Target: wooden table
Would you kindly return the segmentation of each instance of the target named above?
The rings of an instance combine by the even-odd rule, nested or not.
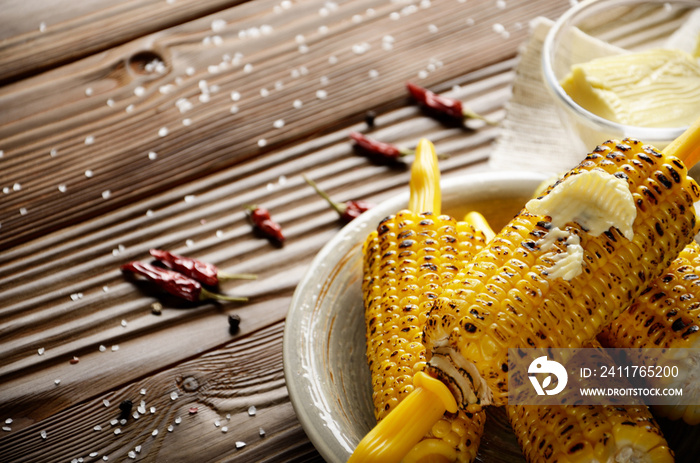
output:
[[[540,14],[554,19],[569,6],[569,0],[254,0],[91,0],[86,2],[9,0],[0,7],[0,279],[0,461],[24,461],[317,461],[321,459],[297,421],[286,390],[282,364],[282,337],[287,309],[296,284],[321,246],[341,228],[335,213],[301,178],[305,172],[338,200],[365,199],[378,202],[405,190],[408,178],[407,163],[382,163],[354,151],[347,134],[354,129],[384,141],[410,147],[421,137],[431,138],[445,157],[440,164],[446,178],[484,169],[497,129],[476,122],[471,128],[450,127],[425,115],[408,97],[403,83],[409,80],[464,100],[473,109],[495,119],[502,118],[513,78],[518,46],[527,38],[528,21]],[[159,247],[214,263],[226,271],[257,273],[258,280],[222,283],[220,291],[250,297],[248,303],[186,304],[126,279],[118,267],[131,260],[149,261],[148,249]],[[287,242],[280,248],[254,234],[243,209],[252,203],[268,208],[285,231]],[[240,315],[240,329],[231,334],[227,316]],[[134,406],[122,422],[120,406],[127,400]],[[376,114],[374,129],[366,124],[368,110]]]

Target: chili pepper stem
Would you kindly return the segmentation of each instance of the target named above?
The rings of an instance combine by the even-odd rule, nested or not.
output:
[[[246,273],[234,274],[230,274],[219,272],[217,276],[219,280],[232,280],[236,279],[249,280],[253,280],[257,279],[257,275],[253,274]]]
[[[490,125],[494,126],[498,125],[498,122],[492,119],[486,117],[474,111],[469,108],[463,107],[462,111],[464,119],[474,119],[481,120]]]
[[[342,215],[345,211],[346,207],[344,204],[333,201],[331,197],[317,185],[314,181],[309,178],[303,173],[302,176],[307,183],[314,188],[314,189],[321,197],[325,199],[328,203],[338,214]]]
[[[223,295],[215,293],[209,291],[202,287],[200,294],[200,300],[205,300],[210,299],[227,301],[238,302],[244,302],[248,301],[248,297],[236,297]]]

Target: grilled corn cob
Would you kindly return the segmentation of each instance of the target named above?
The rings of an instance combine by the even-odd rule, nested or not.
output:
[[[485,242],[484,235],[469,225],[440,214],[439,175],[435,154],[431,147],[423,143],[418,150],[412,171],[409,208],[383,220],[375,231],[366,240],[363,251],[363,289],[366,314],[367,356],[372,375],[373,397],[377,421],[383,419],[413,388],[413,375],[425,367],[425,349],[421,342],[422,331],[431,302],[441,294],[444,283],[453,277]],[[461,411],[455,414],[443,416],[417,446],[412,449],[405,461],[418,461],[425,456],[438,454],[450,461],[474,461],[485,419],[483,412],[470,414]]]
[[[463,408],[473,404],[504,404],[507,396],[507,348],[512,347],[580,347],[639,295],[649,281],[657,277],[691,239],[697,230],[693,204],[700,196],[697,184],[686,176],[686,170],[681,162],[637,141],[627,139],[622,142],[609,141],[598,147],[578,166],[547,190],[544,196],[529,202],[524,210],[448,284],[430,314],[423,335],[430,359],[426,369],[445,383]]]
[[[598,337],[603,345],[615,348],[700,348],[700,245],[693,240],[671,264],[667,270],[648,287],[629,309],[624,312],[600,333]],[[681,418],[689,424],[700,424],[700,406],[670,406],[653,407],[661,414],[673,419]],[[691,383],[684,386],[698,389],[697,378],[691,378]],[[696,370],[700,359],[695,359]]]
[[[609,407],[576,405],[568,406],[548,406],[506,405],[506,413],[524,455],[529,463],[539,463],[556,462],[560,463],[609,462],[670,463],[674,461],[673,453],[662,434],[661,430],[646,406]],[[488,223],[480,213],[471,212],[464,218],[467,222],[479,225],[479,229],[488,237],[493,234]],[[586,347],[602,347],[597,340],[593,340]]]
[[[692,238],[697,229],[693,203],[700,197],[700,188],[687,174],[685,166],[674,154],[692,164],[700,158],[700,123],[699,118],[681,137],[666,148],[665,154],[634,140],[610,141],[598,147],[577,167],[548,189],[544,197],[529,201],[526,207],[452,282],[448,297],[439,297],[431,311],[424,332],[424,342],[430,359],[425,370],[443,380],[417,387],[389,416],[366,435],[354,451],[350,461],[381,461],[373,457],[381,453],[402,452],[406,445],[431,424],[439,410],[469,407],[469,403],[503,403],[506,396],[507,348],[517,346],[581,346],[641,293],[644,283],[657,277]],[[422,423],[409,419],[420,415]]]
[[[526,458],[529,463],[546,463],[550,462],[567,463],[615,462],[656,463],[670,463],[674,461],[674,456],[647,406],[627,406],[623,407],[572,405],[570,406],[507,406],[506,411],[516,436]]]

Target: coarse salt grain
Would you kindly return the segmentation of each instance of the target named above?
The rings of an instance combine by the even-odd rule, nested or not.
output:
[[[121,434],[121,430],[120,428],[117,428],[114,430],[114,434],[117,435]]]
[[[135,107],[133,104],[129,104],[125,109],[126,112],[128,113],[132,113],[134,111]]]
[[[236,105],[232,105],[230,109],[230,113],[233,114],[234,114],[238,113],[239,109],[240,108]]]
[[[45,348],[42,347],[37,350],[37,352],[39,356],[44,355],[45,351]]]
[[[173,425],[169,425],[167,428],[168,433],[169,432],[173,432],[174,428],[174,426]]]
[[[127,322],[126,320],[122,320],[120,324],[121,324],[122,327],[126,327],[127,326]]]
[[[239,101],[241,97],[241,95],[238,91],[234,91],[230,93],[230,97],[232,101]]]
[[[169,132],[167,127],[161,127],[158,131],[158,135],[161,137],[163,137],[167,136]]]
[[[170,395],[171,400],[175,400],[179,397],[177,392],[176,391],[172,391]]]
[[[174,421],[176,425],[177,424],[180,424],[182,420],[182,418],[180,417],[176,417]]]
[[[188,126],[190,126],[192,122],[190,118],[186,118],[182,120],[182,124],[187,127]]]
[[[19,209],[20,216],[21,215],[26,215],[28,211],[25,207],[23,207]]]
[[[211,24],[211,28],[213,32],[220,32],[224,30],[227,24],[225,20],[221,19],[214,19]]]
[[[88,169],[84,173],[85,177],[90,178],[92,178],[94,176],[94,172],[93,171]]]
[[[46,438],[47,440],[47,432],[44,430],[43,429],[40,433],[41,438],[45,440]]]
[[[3,431],[7,432],[11,432],[11,427],[7,426],[3,426],[2,429]]]
[[[151,434],[153,435],[151,436],[157,436],[158,434],[158,429],[154,429]]]
[[[227,426],[223,426],[221,429],[222,433],[226,433],[228,432],[228,428]]]
[[[84,142],[86,145],[90,145],[94,143],[95,139],[95,137],[91,135],[90,135],[85,138]]]
[[[67,190],[67,188],[65,184],[59,184],[58,186],[58,190],[63,193],[65,193]]]
[[[323,100],[327,98],[328,94],[326,90],[321,89],[316,91],[316,98]]]
[[[14,183],[12,188],[14,192],[15,191],[20,191],[21,189],[22,188],[20,183]]]
[[[156,410],[156,407],[150,407],[149,411],[150,411],[151,414],[155,414]]]
[[[94,426],[93,430],[96,431],[101,431],[102,429],[103,428],[99,425],[95,425],[97,426]]]
[[[219,420],[215,420],[214,422],[214,426],[216,427],[220,427],[221,424]]]
[[[60,385],[61,380],[60,379],[56,379],[55,378],[54,383],[56,386]]]
[[[106,346],[102,345],[100,345],[98,349],[101,352],[105,352],[107,350]]]
[[[285,126],[285,121],[282,119],[278,119],[273,123],[273,127],[279,129]]]
[[[257,410],[255,406],[250,406],[248,410],[248,414],[249,416],[253,416],[256,415]]]
[[[133,451],[129,451],[127,455],[130,459],[136,459],[136,453]]]
[[[267,143],[266,139],[262,138],[258,140],[257,145],[260,147],[264,147],[268,144]]]
[[[148,158],[151,160],[153,160],[157,159],[158,156],[156,152],[152,151],[151,150],[148,154]]]
[[[241,449],[245,447],[246,446],[245,442],[240,441],[236,441],[235,445],[237,449]]]
[[[244,73],[251,73],[253,70],[253,65],[249,63],[245,65],[243,69]]]
[[[259,428],[259,433],[260,437],[265,437],[266,433],[264,429],[263,428]]]
[[[263,88],[261,89],[260,90],[260,96],[264,98],[265,97],[269,96],[269,90],[265,89],[267,88]]]
[[[145,88],[142,86],[138,86],[134,88],[134,92],[135,96],[140,97],[144,95],[145,93]]]
[[[111,348],[112,351],[115,352],[119,350],[119,346],[117,345],[113,345]]]
[[[87,96],[91,96],[93,93],[93,89],[91,87],[87,87],[85,90],[85,95]]]
[[[111,192],[110,190],[106,190],[102,192],[102,198],[105,199],[109,199],[111,196]]]
[[[5,424],[9,424],[8,425],[13,423],[13,419],[12,418],[8,418],[5,420]]]
[[[303,106],[303,102],[301,100],[297,99],[293,101],[293,106],[295,109],[299,109]]]

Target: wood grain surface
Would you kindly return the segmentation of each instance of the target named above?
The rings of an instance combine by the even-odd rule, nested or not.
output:
[[[428,117],[407,96],[403,85],[410,80],[463,100],[476,111],[500,120],[510,93],[518,47],[526,37],[528,21],[540,14],[554,19],[569,6],[569,0],[294,1],[94,0],[82,2],[10,1],[0,23],[0,115],[0,353],[0,460],[31,462],[84,461],[258,461],[263,462],[322,461],[298,423],[288,397],[282,367],[282,336],[286,314],[294,289],[316,252],[341,228],[337,216],[300,177],[305,172],[338,200],[365,199],[379,202],[407,189],[409,158],[388,164],[354,150],[347,133],[355,129],[408,148],[425,136],[436,142],[444,177],[488,170],[486,161],[498,129],[476,121],[457,128]],[[146,261],[153,246],[213,262],[225,271],[257,273],[258,280],[224,282],[219,291],[251,298],[247,303],[185,304],[123,276],[118,266],[131,260]],[[253,234],[243,208],[254,203],[268,208],[284,230],[288,241],[280,248]],[[513,440],[509,449],[490,448],[486,436],[481,461],[521,458]],[[231,334],[227,322],[230,314],[241,316],[240,330]],[[119,404],[131,400],[133,408],[121,424]],[[505,422],[495,414],[491,430],[504,433]],[[373,129],[363,121],[370,109],[378,115]],[[162,315],[152,313],[153,303],[163,304]]]

